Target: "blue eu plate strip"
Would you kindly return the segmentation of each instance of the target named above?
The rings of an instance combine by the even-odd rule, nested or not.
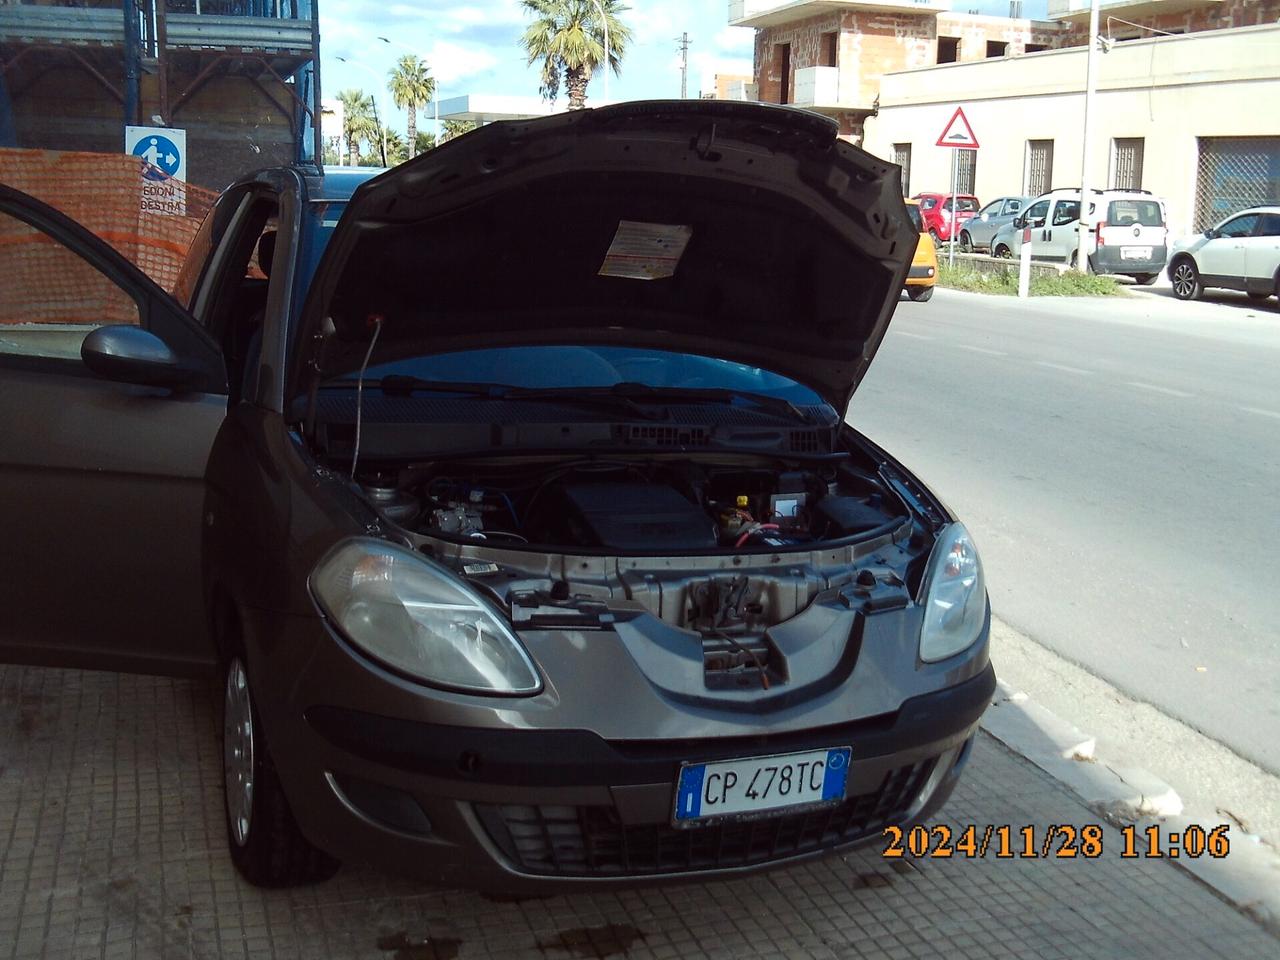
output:
[[[845,794],[850,755],[850,748],[829,749],[827,756],[822,796],[824,800],[842,799]]]
[[[700,817],[703,779],[705,772],[705,765],[700,764],[695,766],[685,766],[681,772],[678,792],[677,819],[687,819]]]

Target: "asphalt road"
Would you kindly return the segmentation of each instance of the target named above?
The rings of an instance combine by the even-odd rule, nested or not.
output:
[[[916,471],[970,526],[984,558],[994,611],[1012,626],[1130,694],[1184,721],[1273,773],[1280,772],[1280,308],[1226,295],[1209,304],[1180,303],[1158,295],[1113,299],[1026,301],[940,290],[930,303],[901,302],[888,335],[848,414],[850,421]]]

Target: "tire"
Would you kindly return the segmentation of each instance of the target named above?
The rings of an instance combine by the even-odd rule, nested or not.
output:
[[[932,297],[935,289],[934,285],[925,287],[907,287],[907,293],[911,300],[915,302],[928,302]]]
[[[963,253],[973,253],[974,247],[970,234],[966,231],[962,231],[959,240],[959,250]]]
[[[295,886],[328,880],[342,864],[307,841],[297,825],[270,756],[256,706],[252,701],[244,652],[235,646],[223,666],[223,764],[224,808],[231,859],[242,876],[254,886],[274,888]]]
[[[1270,293],[1260,292],[1247,292],[1247,295],[1251,300],[1260,301],[1268,299],[1271,295]]]
[[[1195,300],[1200,298],[1204,289],[1197,269],[1193,261],[1187,257],[1174,262],[1169,271],[1175,297],[1181,300]]]
[[[936,248],[940,248],[944,242],[941,238],[936,229],[930,228],[929,234]]]
[[[1138,285],[1149,286],[1154,284],[1158,278],[1159,274],[1138,274],[1131,277]]]
[[[1010,248],[1003,244],[996,246],[993,252],[993,256],[1000,259],[1012,259],[1012,253]]]

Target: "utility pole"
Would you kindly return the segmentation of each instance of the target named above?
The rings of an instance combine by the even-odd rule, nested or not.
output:
[[[1100,24],[1100,0],[1092,0],[1088,38],[1082,145],[1082,163],[1080,212],[1077,243],[1077,269],[1083,273],[1088,273],[1088,243],[1090,230],[1095,222],[1089,215],[1090,199],[1090,187],[1089,166],[1091,150],[1093,104],[1096,88],[1096,54]]]
[[[687,98],[688,49],[690,44],[687,32],[682,32],[681,37],[675,39],[680,44],[679,49],[681,56],[681,91],[680,95],[681,99]]]

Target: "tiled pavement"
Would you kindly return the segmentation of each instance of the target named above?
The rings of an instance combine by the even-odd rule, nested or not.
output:
[[[879,845],[865,852],[732,882],[509,902],[451,890],[436,890],[364,868],[347,868],[327,884],[291,891],[259,891],[239,881],[225,852],[214,692],[207,684],[111,674],[0,666],[0,958],[294,957],[429,960],[436,958],[720,957],[961,958],[1280,958],[1280,942],[1166,861],[1120,859],[1120,836],[1108,827],[1100,860],[936,859],[894,863],[880,858]],[[1041,772],[983,735],[947,816],[956,824],[1085,824],[1097,818]]]

